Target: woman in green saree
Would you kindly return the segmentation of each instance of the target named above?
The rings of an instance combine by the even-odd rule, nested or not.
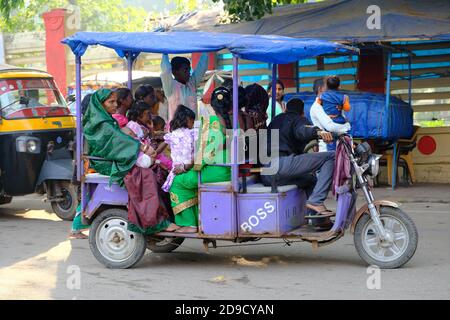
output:
[[[210,183],[227,181],[231,181],[231,167],[215,166],[217,164],[224,164],[229,163],[228,151],[226,148],[226,129],[232,129],[230,115],[232,111],[230,103],[219,103],[212,103],[213,107],[209,111],[209,116],[200,118],[201,125],[199,129],[193,165],[189,171],[185,172],[178,170],[170,189],[170,197],[176,224],[181,227],[175,232],[190,233],[198,232],[198,173],[201,172],[202,183]]]
[[[151,151],[148,147],[120,130],[119,125],[112,116],[117,111],[117,98],[116,93],[108,89],[99,89],[91,96],[88,107],[83,117],[83,134],[87,144],[89,155],[103,158],[109,161],[97,161],[91,160],[90,165],[95,171],[101,174],[110,176],[110,183],[116,182],[123,187],[125,176],[132,170],[136,163],[139,151],[152,155]],[[171,224],[169,220],[161,219],[157,225],[150,228],[143,229],[129,223],[129,229],[136,232],[149,233],[157,232],[165,229]],[[78,214],[74,221],[74,229],[79,230],[84,227],[81,223],[81,214]],[[75,239],[80,237],[75,235]],[[81,212],[81,209],[76,212]]]

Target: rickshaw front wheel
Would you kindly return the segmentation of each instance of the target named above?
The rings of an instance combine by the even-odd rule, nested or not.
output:
[[[74,219],[76,213],[76,209],[78,204],[78,199],[76,187],[69,181],[60,181],[57,186],[59,187],[63,199],[60,201],[52,201],[51,204],[53,210],[56,215],[63,220],[70,221]]]
[[[410,260],[416,251],[418,243],[418,231],[413,221],[408,215],[398,208],[388,207],[381,206],[380,209],[380,219],[386,231],[388,238],[382,241],[378,235],[376,227],[369,214],[363,215],[358,221],[355,228],[354,237],[354,242],[357,252],[364,261],[370,265],[375,265],[383,269],[388,269],[399,268]]]
[[[140,261],[144,254],[146,249],[146,240],[144,235],[127,230],[128,222],[128,214],[126,209],[118,208],[111,208],[103,211],[94,218],[89,234],[89,241],[91,250],[96,259],[101,263],[108,268],[117,269],[121,269],[130,268]]]

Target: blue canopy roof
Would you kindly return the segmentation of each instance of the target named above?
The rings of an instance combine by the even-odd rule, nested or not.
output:
[[[299,60],[324,54],[341,53],[351,53],[357,49],[340,44],[316,39],[297,39],[279,36],[248,35],[198,32],[133,32],[129,33],[119,32],[102,33],[98,32],[79,32],[61,41],[67,44],[75,55],[82,56],[89,45],[101,45],[115,50],[123,58],[127,52],[135,54],[143,52],[177,54],[197,52],[213,52],[226,49],[240,58],[278,64],[290,63]]]

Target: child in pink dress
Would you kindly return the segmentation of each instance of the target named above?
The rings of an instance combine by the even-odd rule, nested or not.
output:
[[[171,149],[172,165],[172,169],[169,174],[166,181],[162,187],[162,191],[169,192],[171,186],[174,178],[177,173],[185,172],[192,168],[194,161],[194,131],[193,127],[195,119],[195,113],[189,108],[183,105],[179,105],[170,124],[171,132],[166,134],[164,138],[166,145],[169,145]]]
[[[165,128],[166,124],[163,118],[159,116],[153,116],[152,119],[153,126],[153,130],[151,140],[151,146],[157,151],[157,155],[156,159],[165,170],[170,171],[172,167],[172,162],[170,152],[166,147],[167,146],[164,142],[164,136],[166,133]]]

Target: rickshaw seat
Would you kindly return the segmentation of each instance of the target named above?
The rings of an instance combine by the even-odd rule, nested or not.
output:
[[[86,183],[97,183],[102,182],[109,183],[110,177],[106,175],[102,175],[102,174],[95,172],[97,173],[89,173],[85,175],[85,179]]]
[[[271,193],[272,188],[270,187],[272,186],[265,186],[261,183],[257,183],[255,184],[251,184],[247,186],[247,193]],[[297,185],[285,185],[283,186],[277,186],[277,189],[278,193],[289,192],[287,191],[293,190],[297,188]]]

